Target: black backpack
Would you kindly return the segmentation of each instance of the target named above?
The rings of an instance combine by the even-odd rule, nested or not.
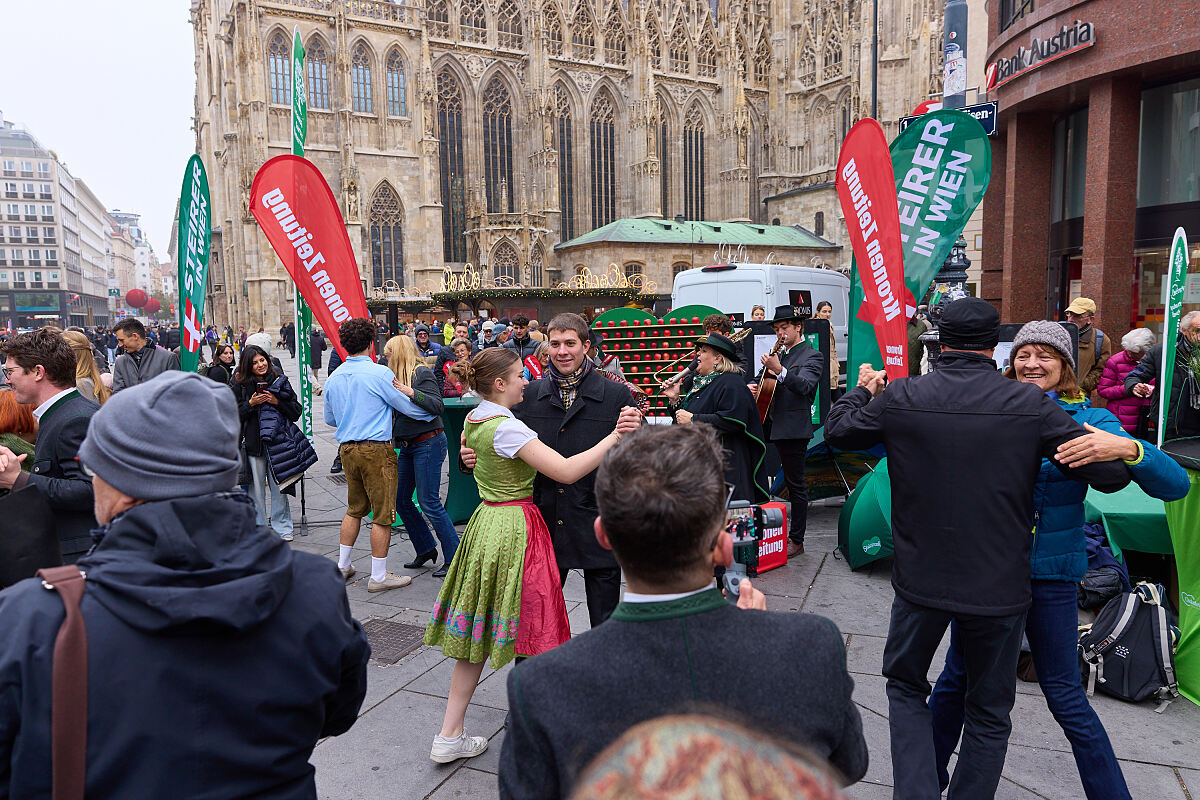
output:
[[[1092,625],[1081,630],[1078,646],[1082,676],[1090,696],[1098,688],[1105,694],[1132,702],[1139,702],[1151,697],[1160,701],[1157,712],[1161,713],[1178,694],[1173,658],[1180,631],[1172,624],[1162,600],[1164,589],[1160,584],[1138,583],[1132,592],[1124,592],[1110,600],[1103,608]]]

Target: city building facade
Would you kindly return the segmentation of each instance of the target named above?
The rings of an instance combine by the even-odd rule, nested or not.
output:
[[[1176,227],[1186,227],[1195,265],[1200,259],[1200,4],[1181,2],[1134,2],[1130,0],[1067,1],[1054,3],[1004,2],[989,6],[988,69],[990,97],[1000,102],[999,135],[993,146],[993,179],[985,199],[983,296],[999,305],[1006,320],[1060,319],[1072,299],[1082,295],[1096,300],[1099,311],[1097,324],[1117,341],[1130,328],[1147,327],[1162,333],[1167,251]],[[1184,311],[1200,309],[1200,275],[1190,276]]]
[[[571,279],[576,265],[560,258],[554,247],[622,218],[655,218],[798,225],[837,245],[844,241],[844,225],[831,181],[840,142],[852,121],[871,113],[871,20],[860,3],[750,0],[544,0],[432,0],[406,4],[352,0],[193,0],[198,151],[208,170],[214,212],[207,316],[216,321],[271,326],[291,316],[288,277],[249,214],[250,186],[257,169],[271,157],[290,151],[292,29],[298,29],[308,54],[304,77],[309,112],[306,156],[318,166],[338,200],[367,292],[388,287],[419,294],[440,288],[444,271],[461,272],[467,264],[500,284],[548,287]],[[940,85],[942,5],[934,0],[880,0],[879,76],[874,94],[888,128]],[[647,278],[669,285],[669,266]],[[811,197],[786,203],[796,189],[811,189]],[[828,265],[847,267],[848,247]]]
[[[75,178],[55,154],[27,130],[0,116],[0,179],[2,186],[0,225],[0,325],[24,329],[44,325],[104,325],[108,322],[107,273],[103,241],[103,207],[83,182]]]

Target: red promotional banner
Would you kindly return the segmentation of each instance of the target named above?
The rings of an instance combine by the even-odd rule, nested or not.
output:
[[[329,186],[317,168],[305,158],[288,154],[269,159],[258,171],[251,188],[251,211],[328,338],[343,358],[348,357],[337,334],[339,324],[349,318],[370,318],[356,262],[344,222]]]
[[[837,168],[836,187],[864,292],[864,304],[872,307],[868,311],[884,356],[885,367],[889,380],[908,376],[906,294],[897,197],[890,151],[882,128],[875,119],[867,118],[852,125],[842,145]],[[859,366],[847,364],[853,375]]]

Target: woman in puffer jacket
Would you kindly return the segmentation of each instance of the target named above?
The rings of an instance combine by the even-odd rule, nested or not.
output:
[[[1043,460],[1034,498],[1033,543],[1031,554],[1032,602],[1024,625],[1039,683],[1051,711],[1070,742],[1087,799],[1129,800],[1130,795],[1107,734],[1089,702],[1080,679],[1077,652],[1077,588],[1087,569],[1084,503],[1087,485],[1068,479],[1050,460]],[[1038,385],[1089,432],[1061,446],[1055,460],[1069,466],[1123,459],[1136,483],[1151,496],[1166,501],[1181,499],[1191,487],[1185,470],[1158,449],[1125,433],[1116,417],[1104,409],[1092,408],[1077,384],[1071,340],[1059,323],[1038,320],[1024,325],[1013,342],[1013,359],[1006,376]],[[966,678],[963,658],[951,626],[951,645],[943,671],[930,698],[939,775],[943,787],[948,784],[947,765],[962,731]]]
[[[1149,405],[1149,399],[1136,397],[1125,389],[1125,379],[1142,358],[1155,345],[1155,337],[1151,331],[1143,328],[1129,331],[1121,340],[1122,352],[1110,357],[1105,366],[1096,390],[1107,402],[1106,408],[1119,419],[1123,428],[1132,435],[1137,435],[1139,418],[1143,408]]]

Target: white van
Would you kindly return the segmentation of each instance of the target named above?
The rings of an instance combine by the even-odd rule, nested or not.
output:
[[[695,304],[707,305],[749,321],[755,305],[763,306],[768,320],[773,316],[776,306],[787,304],[815,309],[822,300],[832,303],[832,319],[839,359],[844,364],[847,348],[850,279],[844,275],[829,269],[775,264],[729,263],[685,270],[675,277],[672,294],[672,309]]]

